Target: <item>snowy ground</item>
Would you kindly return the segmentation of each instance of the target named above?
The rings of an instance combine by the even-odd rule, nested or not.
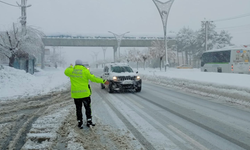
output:
[[[178,89],[205,96],[211,96],[217,98],[221,98],[228,101],[242,105],[250,106],[250,76],[247,74],[238,74],[222,73],[202,72],[198,69],[181,69],[169,68],[167,72],[163,71],[159,71],[159,69],[139,69],[139,73],[142,77],[142,78],[153,82],[159,84],[173,88]]]
[[[94,147],[101,149],[143,149],[139,142],[126,130],[120,131],[109,126],[96,117],[95,119],[98,125],[93,131],[85,129],[81,133],[75,125],[75,112],[73,103],[71,98],[60,93],[69,90],[69,80],[64,74],[64,68],[47,68],[38,72],[33,75],[28,74],[23,71],[4,66],[0,71],[0,103],[2,107],[0,107],[0,115],[3,115],[0,120],[0,139],[11,135],[10,131],[15,124],[13,124],[7,120],[21,120],[23,115],[15,113],[28,107],[30,112],[34,112],[31,117],[27,117],[27,121],[22,124],[23,130],[29,129],[25,139],[25,143],[22,149],[47,149],[53,147],[60,149],[90,149]],[[179,90],[183,90],[205,96],[215,97],[222,100],[246,106],[250,106],[250,84],[249,75],[217,73],[206,73],[202,72],[198,69],[178,69],[170,68],[167,72],[156,69],[139,69],[139,74],[143,80],[170,87]],[[7,147],[10,149],[19,146],[15,139],[20,139],[21,135],[26,132],[18,130],[17,134],[13,136],[13,139]],[[40,101],[38,105],[35,100],[40,98],[39,96],[44,98],[44,94],[48,100]],[[6,114],[14,113],[11,117]],[[19,105],[13,106],[17,101]],[[33,123],[32,119],[36,120]],[[63,107],[64,109],[59,109]]]
[[[37,69],[41,72],[37,72],[33,75],[27,73],[26,74],[24,70],[18,70],[4,65],[4,69],[0,70],[0,100],[16,99],[29,96],[33,96],[46,94],[53,91],[61,91],[66,89],[65,86],[68,82],[68,78],[63,74],[64,70],[61,68],[56,69],[54,68],[46,68],[45,70]]]
[[[167,72],[163,70],[148,68],[147,67],[145,71],[143,68],[139,68],[139,74],[143,80],[147,80],[160,83],[158,84],[165,84],[168,86],[184,89],[189,89],[206,93],[241,100],[245,100],[245,103],[250,102],[250,76],[246,74],[215,73],[201,72],[200,69],[181,69],[169,68]],[[40,72],[36,72],[35,75],[31,75],[22,70],[18,70],[5,66],[4,65],[4,69],[0,70],[0,101],[11,99],[11,100],[26,97],[46,94],[50,93],[54,91],[61,91],[65,90],[69,86],[69,82],[68,78],[64,74],[64,68],[47,68],[44,70],[39,69]]]

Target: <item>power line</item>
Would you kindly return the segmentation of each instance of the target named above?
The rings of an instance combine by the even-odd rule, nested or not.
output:
[[[246,29],[235,29],[227,30],[223,30],[229,32],[231,34],[237,33],[241,33],[244,34],[242,33],[247,34],[250,32],[250,28]],[[220,31],[222,30],[216,29],[214,30],[216,31]]]
[[[224,31],[231,32],[245,32],[250,31],[250,28],[245,28],[247,29],[231,29],[227,30],[229,29],[225,30]],[[215,29],[215,31],[222,31],[221,29]]]
[[[240,31],[234,32],[230,32],[231,35],[240,34],[246,36],[246,34],[249,38],[250,29],[249,31]]]
[[[8,5],[15,7],[19,7],[20,8],[19,6],[15,5],[5,2],[4,2],[0,0],[0,2],[5,4]]]
[[[246,24],[248,25],[235,26],[228,27],[224,27],[216,28],[217,29],[224,29],[237,28],[246,28],[250,27],[250,24]]]
[[[250,13],[246,13],[248,14],[245,14],[233,17],[222,19],[214,20],[214,22],[224,21],[229,20],[236,19],[244,17],[250,16]]]

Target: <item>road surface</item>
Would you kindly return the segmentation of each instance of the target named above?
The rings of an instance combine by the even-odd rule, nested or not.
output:
[[[71,98],[69,89],[62,92],[52,93],[48,95],[41,95],[27,99],[22,99],[5,102],[1,102],[0,109],[0,149],[66,149],[107,149],[111,150],[120,149],[142,150],[146,149],[153,150],[191,150],[195,149],[204,150],[239,150],[250,149],[250,113],[249,108],[218,100],[164,87],[151,82],[143,80],[142,91],[138,93],[129,92],[121,93],[108,93],[106,89],[101,89],[100,84],[95,83],[91,83],[92,91],[92,108],[93,120],[97,125],[92,131],[87,128],[81,130],[77,128],[73,99]]]

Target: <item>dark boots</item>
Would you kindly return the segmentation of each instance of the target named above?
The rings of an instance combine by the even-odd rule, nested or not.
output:
[[[96,125],[92,122],[92,119],[88,119],[87,122],[86,126],[89,127],[91,126],[89,125],[94,126]],[[82,120],[78,120],[78,127],[81,129],[83,129],[83,124]]]
[[[90,127],[90,125],[95,126],[95,125],[96,124],[92,123],[92,119],[87,119],[87,127]]]
[[[78,126],[81,130],[83,128],[83,124],[82,120],[78,120]]]

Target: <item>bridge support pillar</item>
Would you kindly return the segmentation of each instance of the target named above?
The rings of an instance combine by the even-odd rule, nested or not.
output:
[[[113,51],[114,62],[117,62],[117,48],[119,47],[115,46],[113,47],[114,53]]]

